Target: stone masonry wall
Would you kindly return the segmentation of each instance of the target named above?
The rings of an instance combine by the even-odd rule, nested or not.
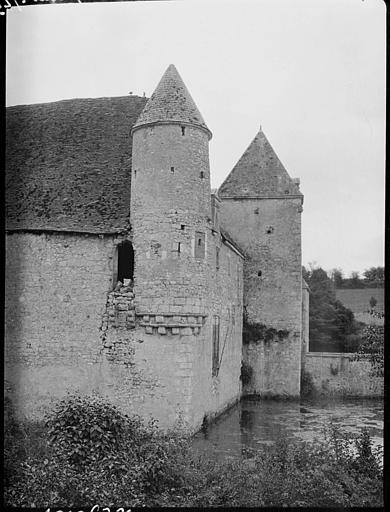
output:
[[[305,356],[309,349],[309,303],[310,297],[309,290],[308,286],[305,281],[302,280],[302,366],[305,362]]]
[[[192,391],[185,382],[187,359],[193,348],[195,336],[188,335],[192,328],[184,327],[180,336],[173,336],[167,328],[168,336],[147,335],[142,316],[136,322],[133,290],[126,288],[113,292],[115,247],[123,238],[54,233],[49,234],[15,233],[7,236],[6,308],[6,342],[5,387],[15,403],[19,414],[34,418],[41,418],[55,400],[62,398],[67,392],[96,393],[105,396],[127,413],[137,413],[147,418],[152,416],[159,419],[162,427],[170,426],[186,412],[185,403]]]
[[[315,389],[318,393],[326,395],[360,397],[375,397],[384,395],[384,381],[383,377],[373,376],[371,372],[371,364],[367,361],[352,361],[352,354],[334,353],[306,353],[305,360],[305,371],[311,375]]]
[[[177,313],[205,314],[203,298],[208,295],[208,281],[206,267],[206,257],[195,258],[196,233],[202,233],[205,245],[204,251],[207,255],[206,230],[210,227],[211,217],[210,185],[208,151],[208,135],[202,130],[185,125],[185,135],[182,135],[181,125],[159,125],[138,129],[133,135],[131,220],[135,252],[135,273],[134,284],[136,307],[140,313]]]
[[[209,235],[209,254],[207,263],[210,277],[210,294],[207,301],[207,308],[209,312],[203,331],[203,336],[196,345],[193,373],[194,377],[193,388],[192,415],[192,423],[196,428],[200,427],[204,417],[210,418],[216,415],[240,399],[241,393],[241,384],[240,377],[242,354],[242,316],[243,294],[243,258],[222,242],[219,232]],[[216,314],[220,320],[220,340],[219,369],[217,375],[212,375],[213,318]],[[216,264],[216,247],[219,247],[219,269]]]
[[[104,237],[59,233],[12,233],[6,239],[5,328],[5,367],[6,387],[18,402],[20,412],[32,416],[39,416],[52,400],[63,396],[66,391],[79,389],[85,393],[99,388],[101,380],[99,366],[101,345],[100,330],[108,292],[112,287],[112,266],[117,240],[109,235]]]
[[[244,266],[244,307],[249,322],[256,322],[277,330],[286,330],[289,334],[287,339],[280,340],[276,337],[273,341],[244,346],[244,356],[254,370],[253,381],[245,392],[271,396],[299,396],[300,390],[302,310],[301,253],[301,198],[287,198],[241,199],[232,200],[224,199],[221,206],[221,224],[245,251],[247,257]]]

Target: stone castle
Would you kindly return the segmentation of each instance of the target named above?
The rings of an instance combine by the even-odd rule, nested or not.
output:
[[[100,393],[126,412],[157,418],[164,429],[181,422],[194,431],[207,419],[220,413],[246,393],[263,396],[296,397],[300,394],[301,358],[308,341],[308,294],[301,277],[301,218],[303,198],[298,179],[291,179],[261,129],[219,189],[210,190],[209,142],[212,135],[173,64],[166,71],[150,99],[133,96],[114,98],[79,99],[7,108],[6,372],[6,388],[21,414],[41,418],[52,402],[69,392]],[[243,331],[256,325],[271,334],[255,343],[243,343]],[[241,378],[242,362],[253,371],[251,382],[243,386]]]

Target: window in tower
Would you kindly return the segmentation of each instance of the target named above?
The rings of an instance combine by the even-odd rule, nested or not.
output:
[[[174,173],[174,168],[172,165],[170,169],[172,174]]]
[[[202,259],[204,259],[205,255],[205,234],[201,232],[196,232],[195,235],[195,258]]]
[[[186,135],[185,134],[185,128],[186,127],[182,126],[181,127],[182,136]]]
[[[204,171],[201,171],[200,174],[200,178],[203,179],[204,179]]]
[[[219,270],[220,266],[220,248],[218,247],[216,247],[216,269]]]
[[[182,253],[181,252],[181,242],[175,242],[173,243],[173,247],[172,251],[178,254]]]

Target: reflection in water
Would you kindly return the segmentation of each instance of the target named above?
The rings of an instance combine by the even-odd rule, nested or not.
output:
[[[375,445],[383,446],[383,400],[350,399],[344,400],[339,399],[305,400],[298,402],[263,400],[256,401],[245,399],[224,414],[214,423],[210,425],[205,433],[200,432],[194,437],[193,445],[196,450],[206,453],[212,453],[216,459],[238,457],[264,444],[270,444],[281,438],[299,439],[310,441],[316,438],[323,438],[324,429],[332,423],[344,431],[353,435],[361,433],[362,428],[367,428]]]

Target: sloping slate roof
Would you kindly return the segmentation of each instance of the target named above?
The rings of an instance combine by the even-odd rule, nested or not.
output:
[[[232,197],[276,197],[292,195],[298,195],[303,197],[298,187],[292,180],[261,129],[226,179],[220,187],[218,193],[221,198]]]
[[[130,130],[148,98],[129,96],[123,97],[67,100],[50,103],[7,107],[6,116],[6,226],[9,230],[18,229],[76,231],[98,233],[118,232],[128,228],[130,208],[131,152]]]
[[[175,122],[196,125],[206,130],[211,138],[211,133],[206,124],[196,105],[174,65],[172,63],[167,69],[141,114],[134,125],[133,129],[146,124],[152,124],[160,122]]]

